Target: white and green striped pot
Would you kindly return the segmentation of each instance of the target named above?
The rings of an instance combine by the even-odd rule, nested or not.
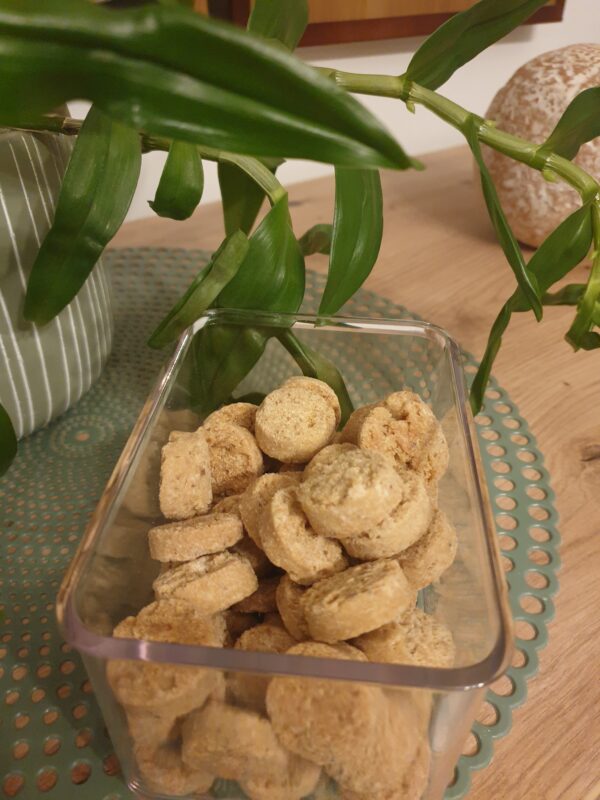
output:
[[[30,134],[5,130],[0,133],[0,401],[5,407],[20,438],[47,424],[77,402],[99,376],[110,352],[113,333],[113,323],[110,290],[106,270],[100,260],[75,299],[49,324],[39,327],[24,321],[22,314],[27,279],[39,247],[52,221],[60,187],[73,144],[67,137],[51,134]]]

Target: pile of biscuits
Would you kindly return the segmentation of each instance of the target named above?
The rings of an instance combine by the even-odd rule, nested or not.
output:
[[[162,450],[159,501],[166,522],[148,531],[149,554],[161,564],[153,585],[156,600],[115,627],[114,636],[165,642],[327,658],[446,667],[453,665],[455,647],[449,630],[416,606],[417,592],[439,578],[455,559],[458,537],[437,503],[437,484],[448,466],[448,449],[441,427],[429,407],[412,391],[400,391],[354,412],[340,431],[340,408],[336,394],[323,381],[295,376],[265,397],[260,406],[237,402],[213,412],[195,432],[172,431]],[[276,676],[150,662],[112,660],[107,665],[107,680],[125,712],[140,775],[147,790],[180,797],[208,791],[216,777],[237,780],[250,800],[298,800],[314,792],[318,798],[333,778],[344,800],[418,800],[427,783],[429,765],[428,730],[430,694],[384,689],[376,685],[300,677]]]

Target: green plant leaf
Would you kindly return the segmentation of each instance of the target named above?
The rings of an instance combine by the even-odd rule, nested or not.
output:
[[[259,328],[246,327],[215,322],[207,325],[196,334],[192,343],[193,374],[191,380],[191,406],[204,413],[208,413],[228,401],[236,388],[263,355],[270,333]]]
[[[592,224],[590,203],[586,203],[561,222],[559,226],[547,236],[528,262],[528,270],[536,276],[540,293],[544,293],[555,283],[560,280],[586,257],[592,244]],[[529,310],[529,305],[522,291],[518,288],[511,299],[512,310],[520,312]]]
[[[511,316],[510,301],[503,306],[492,327],[484,354],[479,367],[472,383],[470,393],[470,403],[473,414],[477,414],[480,410],[483,404],[484,395],[491,372],[492,366],[502,343],[502,337],[509,324]]]
[[[317,253],[326,254],[330,254],[333,229],[332,224],[317,224],[308,229],[298,240],[301,251],[305,257]]]
[[[575,350],[580,348],[587,349],[595,349],[596,335],[590,330],[594,326],[597,306],[600,301],[600,201],[596,200],[591,206],[593,238],[595,247],[595,251],[589,276],[585,289],[579,303],[575,318],[566,335],[567,340]]]
[[[47,323],[71,301],[84,283],[105,247],[120,227],[129,208],[138,180],[141,162],[141,149],[137,132],[113,120],[93,105],[89,112],[76,141],[62,184],[52,225],[42,244],[34,262],[29,280],[24,309],[26,319],[41,324]]]
[[[561,289],[554,293],[546,293],[543,297],[543,305],[555,305],[557,306],[566,305],[570,306],[578,304],[585,292],[586,284],[570,284],[565,286]]]
[[[336,392],[341,407],[341,421],[339,425],[343,426],[354,409],[353,405],[342,375],[333,363],[298,339],[289,329],[277,334],[277,338],[295,360],[304,375],[324,381]]]
[[[471,114],[462,130],[472,151],[480,171],[482,189],[490,218],[496,232],[497,237],[524,297],[539,321],[543,315],[539,289],[536,277],[525,264],[520,247],[505,216],[500,203],[495,186],[482,156],[478,135],[478,130],[482,120]]]
[[[293,312],[297,311],[303,299],[305,277],[304,260],[291,226],[286,196],[278,201],[270,210],[251,237],[248,253],[233,279],[228,284],[218,297],[217,304],[221,307],[256,309],[268,311]]]
[[[536,10],[545,4],[547,0],[481,0],[469,8],[453,16],[430,35],[418,49],[411,60],[406,75],[408,79],[431,89],[436,89],[447,81],[458,69],[471,60],[493,43],[499,40],[528,19]]]
[[[149,202],[150,207],[158,216],[181,220],[189,218],[200,202],[204,186],[204,179],[202,163],[195,145],[184,142],[174,141],[171,145],[157,189],[154,200]]]
[[[301,38],[308,23],[308,7],[307,0],[256,0],[248,21],[248,30],[264,37],[277,40],[290,50],[294,50]]]
[[[539,289],[543,293],[542,304],[549,305],[576,304],[583,293],[580,287],[585,289],[585,285],[573,284],[554,294],[548,294],[546,290],[574,268],[588,253],[593,237],[590,203],[586,203],[566,218],[541,244],[528,263],[529,271],[537,277]],[[512,313],[529,311],[530,305],[519,287],[503,306],[491,330],[485,353],[472,385],[471,394],[471,404],[474,414],[482,407],[484,393],[494,361],[501,345],[502,336],[509,324]]]
[[[242,231],[237,231],[225,239],[213,256],[207,266],[201,270],[183,296],[162,321],[150,337],[148,344],[154,348],[160,348],[177,339],[187,327],[197,320],[209,307],[237,272],[249,249],[249,240]]]
[[[218,176],[222,200],[225,231],[227,235],[238,229],[250,233],[265,197],[265,191],[253,181],[245,172],[235,165],[224,163],[218,163]]]
[[[90,99],[111,116],[146,133],[211,146],[217,142],[220,149],[249,155],[288,156],[348,165],[409,167],[412,163],[391,134],[351,96],[284,49],[229,24],[181,8],[151,4],[131,9],[113,10],[79,0],[49,0],[41,5],[37,0],[0,0],[0,80],[2,84],[1,124],[16,125],[28,116],[49,111],[71,99]]]
[[[600,87],[594,87],[583,91],[575,97],[567,107],[554,129],[541,148],[555,153],[569,159],[574,159],[582,145],[600,136]]]
[[[360,287],[369,275],[376,261],[381,244],[383,229],[383,205],[380,179],[378,171],[342,168],[335,168],[336,185],[335,210],[328,276],[318,314],[328,315],[335,314]]]
[[[285,190],[274,177],[277,167],[284,161],[280,159],[271,159],[265,158],[255,159],[233,154],[221,155],[218,165],[218,175],[222,199],[225,231],[227,235],[239,229],[248,234],[253,226],[267,192],[274,193],[276,186],[281,197],[285,194]],[[271,178],[268,186],[266,178],[269,174],[266,170],[270,170]]]
[[[0,403],[0,476],[8,470],[17,452],[17,440],[14,428],[10,418],[4,408]]]

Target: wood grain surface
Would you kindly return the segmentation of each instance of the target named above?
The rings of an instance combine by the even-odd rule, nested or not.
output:
[[[545,457],[557,498],[562,538],[560,582],[555,619],[549,624],[549,646],[540,652],[540,671],[530,684],[526,704],[515,711],[511,733],[496,743],[492,765],[475,774],[469,800],[598,800],[600,793],[600,361],[599,353],[573,353],[563,338],[572,315],[572,309],[546,308],[543,322],[538,325],[530,315],[518,314],[507,334],[494,372],[529,424]],[[457,148],[425,156],[426,173],[388,173],[384,175],[385,227],[382,251],[366,287],[406,306],[447,330],[466,348],[481,356],[489,328],[502,302],[512,290],[513,279],[489,226],[466,150]],[[216,248],[223,235],[219,203],[201,207],[191,219],[183,223],[154,218],[124,225],[111,246]],[[316,222],[328,222],[332,219],[333,181],[327,178],[291,186],[290,195],[294,223],[298,234]],[[310,267],[326,270],[326,257],[311,257]],[[585,266],[570,277],[570,282],[586,280]]]

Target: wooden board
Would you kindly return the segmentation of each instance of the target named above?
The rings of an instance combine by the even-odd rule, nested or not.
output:
[[[600,489],[599,353],[573,353],[563,338],[572,316],[572,308],[546,308],[543,323],[537,324],[530,314],[518,314],[508,331],[494,372],[527,420],[545,457],[557,499],[562,537],[560,583],[555,620],[549,624],[549,646],[540,652],[540,672],[529,685],[527,702],[514,713],[512,731],[496,744],[491,766],[475,774],[469,800],[596,800],[600,797],[600,681],[597,676],[600,662]],[[514,281],[485,216],[479,191],[473,183],[471,158],[465,149],[457,148],[423,157],[426,172],[384,173],[385,228],[381,255],[367,286],[446,328],[463,346],[481,356],[487,335],[501,303],[511,293]],[[185,223],[153,218],[124,225],[112,246],[217,247],[223,235],[220,204],[205,205]],[[334,190],[331,178],[291,186],[290,197],[295,229],[300,233],[317,222],[331,222]],[[319,255],[309,260],[310,267],[326,270],[327,258]],[[570,282],[585,281],[587,273],[583,267],[570,276]]]
[[[309,25],[299,45],[306,46],[369,40],[377,40],[429,34],[454,14],[473,5],[476,0],[309,0]],[[219,0],[220,13],[240,25],[246,25],[252,0]],[[543,22],[558,21],[562,19],[565,0],[549,0],[548,4],[536,12],[527,22]]]

